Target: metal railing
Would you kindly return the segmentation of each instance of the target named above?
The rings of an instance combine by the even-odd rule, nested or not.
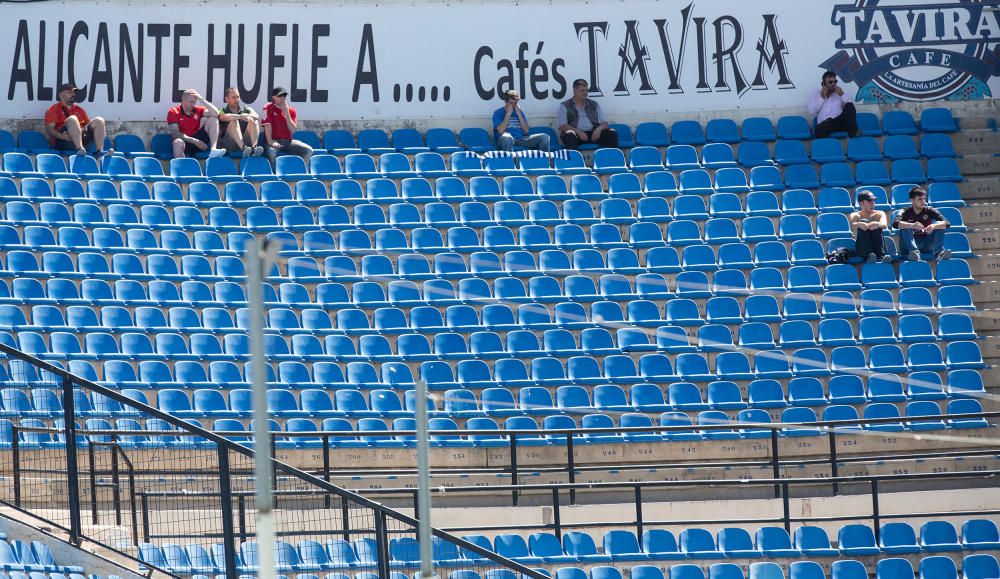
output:
[[[243,498],[253,493],[255,453],[250,442],[244,445],[163,412],[0,343],[0,367],[7,372],[3,387],[25,393],[48,390],[49,399],[61,400],[61,417],[50,424],[25,415],[19,425],[6,424],[7,436],[0,429],[0,443],[9,443],[10,461],[0,461],[0,501],[65,532],[72,543],[92,542],[133,560],[135,571],[155,569],[171,575],[170,562],[153,556],[139,538],[168,535],[184,539],[189,552],[200,549],[216,571],[230,579],[256,572],[255,517],[254,501]],[[287,496],[277,502],[274,513],[278,536],[285,541],[325,543],[350,538],[360,558],[358,567],[375,572],[382,579],[390,579],[390,559],[412,562],[419,560],[416,519],[271,458],[274,469],[272,488],[279,497],[293,490],[299,498]],[[492,570],[508,570],[533,579],[544,579],[540,573],[439,529],[434,529],[435,551],[474,554],[457,564],[484,577]],[[77,407],[79,393],[101,405],[134,428],[103,429],[93,426],[94,413]],[[175,493],[168,502],[147,509],[149,496],[163,492]]]

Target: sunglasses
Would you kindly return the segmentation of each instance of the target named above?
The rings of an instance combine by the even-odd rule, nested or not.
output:
[[[835,85],[837,84],[837,80],[829,80],[831,81],[827,81],[823,84],[828,85]]]

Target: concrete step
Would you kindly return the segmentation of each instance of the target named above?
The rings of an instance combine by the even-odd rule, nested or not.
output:
[[[993,333],[1000,334],[1000,308],[994,307],[978,307],[977,314],[973,318],[973,324],[977,332],[986,333]]]
[[[1000,253],[987,253],[979,256],[979,259],[969,260],[973,276],[979,281],[980,276],[1000,276]]]
[[[964,222],[969,228],[977,228],[980,226],[985,226],[1000,225],[1000,202],[992,201],[976,201],[961,209]]]
[[[1000,180],[994,175],[987,176],[974,176],[959,184],[959,187],[962,198],[966,200],[986,200],[995,201],[1000,200]]]
[[[974,252],[978,254],[988,252],[994,252],[991,250],[1000,250],[1000,228],[993,226],[980,227],[966,233]]]
[[[957,153],[962,154],[972,154],[981,153],[985,151],[995,151],[1000,150],[1000,133],[991,129],[979,129],[977,130],[965,130],[953,136],[954,147]]]
[[[962,132],[974,130],[988,129],[992,129],[994,120],[991,116],[976,115],[974,116],[963,116],[957,119]]]
[[[1000,158],[991,153],[968,153],[957,160],[959,166],[962,174],[967,177],[975,175],[994,175],[1000,172]]]
[[[990,275],[976,275],[977,284],[970,287],[974,303],[980,307],[995,307],[1000,308],[1000,274],[992,274]]]

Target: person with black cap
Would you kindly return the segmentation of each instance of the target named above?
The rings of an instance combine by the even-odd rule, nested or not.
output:
[[[265,116],[261,123],[264,129],[267,155],[272,159],[279,154],[286,155],[299,155],[307,164],[313,152],[312,148],[307,144],[292,138],[292,134],[297,128],[297,115],[295,109],[287,103],[288,91],[283,87],[277,86],[271,92],[270,102],[265,105],[263,109]]]
[[[56,102],[47,109],[44,118],[44,131],[54,149],[62,151],[74,151],[80,155],[85,155],[90,144],[95,143],[96,149],[95,156],[102,157],[113,152],[111,148],[105,149],[106,127],[105,121],[101,116],[90,119],[84,109],[76,103],[77,86],[73,83],[63,83],[59,88]]]
[[[885,251],[885,243],[883,232],[888,226],[888,220],[885,212],[875,209],[875,197],[873,193],[862,190],[857,195],[857,200],[860,210],[852,213],[849,218],[850,227],[855,233],[855,254],[865,260],[866,263],[874,263],[878,261],[889,263],[893,260]]]
[[[219,131],[219,110],[204,98],[194,89],[188,89],[183,92],[181,102],[168,111],[166,119],[173,141],[173,158],[193,156],[200,152],[208,151],[210,157],[219,157],[225,155],[226,151],[218,147]]]

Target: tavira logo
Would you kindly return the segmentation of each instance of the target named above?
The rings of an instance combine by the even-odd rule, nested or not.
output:
[[[980,99],[992,96],[988,84],[991,77],[1000,76],[1000,0],[959,0],[928,2],[917,0],[858,0],[853,4],[834,5],[831,23],[839,27],[838,52],[821,64],[823,68],[834,71],[843,80],[856,83],[859,88],[857,100],[865,102],[882,102]]]

